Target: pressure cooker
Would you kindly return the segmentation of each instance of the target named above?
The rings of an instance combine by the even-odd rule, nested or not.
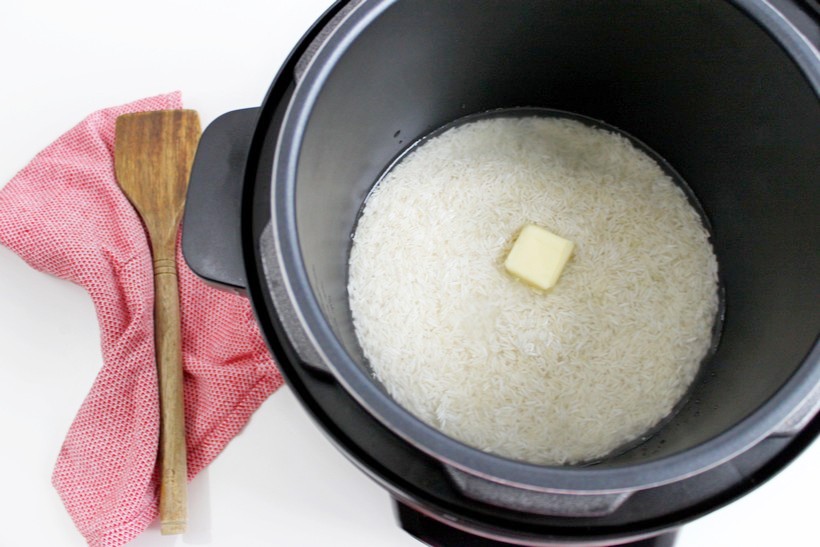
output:
[[[666,0],[350,0],[337,2],[306,33],[276,76],[261,107],[226,113],[204,131],[194,163],[183,225],[183,253],[190,268],[206,281],[246,294],[287,383],[337,448],[392,495],[402,527],[430,545],[672,544],[675,529],[742,496],[788,464],[816,437],[820,428],[820,312],[820,221],[820,28],[816,1],[704,0],[673,2]],[[503,458],[460,443],[429,426],[400,406],[374,377],[356,338],[346,292],[351,235],[368,192],[392,163],[423,137],[461,118],[498,108],[552,108],[600,120],[637,137],[681,174],[702,207],[718,261],[724,309],[719,344],[708,357],[683,407],[655,434],[630,450],[588,466],[541,466]]]

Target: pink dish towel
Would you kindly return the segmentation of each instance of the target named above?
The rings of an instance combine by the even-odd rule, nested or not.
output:
[[[181,108],[181,94],[172,93],[98,111],[56,140],[0,190],[0,242],[14,251],[34,268],[81,285],[92,297],[101,331],[103,365],[68,432],[56,462],[52,482],[79,530],[91,546],[118,546],[128,542],[145,530],[158,514],[157,464],[159,416],[153,333],[153,276],[149,247],[142,223],[116,183],[113,159],[116,118],[123,113]],[[262,402],[284,382],[270,357],[246,299],[206,286],[187,268],[178,249],[189,480],[213,460],[239,431]]]

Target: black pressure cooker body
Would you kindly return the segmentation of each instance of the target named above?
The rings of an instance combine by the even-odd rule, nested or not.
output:
[[[183,228],[183,252],[190,267],[203,279],[248,294],[270,347],[290,387],[339,449],[394,496],[403,528],[431,545],[491,545],[616,544],[641,541],[671,544],[675,528],[738,498],[780,470],[816,438],[820,424],[820,315],[817,310],[820,281],[818,174],[820,170],[820,30],[812,2],[715,1],[379,0],[354,0],[335,4],[303,38],[277,76],[262,107],[227,113],[205,129],[195,161]],[[662,429],[639,446],[597,464],[580,467],[537,466],[484,453],[441,434],[401,408],[371,374],[354,334],[346,293],[350,236],[364,199],[381,174],[407,148],[436,129],[467,115],[510,107],[554,108],[602,120],[635,135],[666,159],[688,182],[710,222],[726,304],[720,344],[707,360],[686,404]]]

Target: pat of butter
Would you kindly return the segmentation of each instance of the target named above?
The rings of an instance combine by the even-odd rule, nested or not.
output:
[[[505,268],[509,273],[527,283],[544,290],[550,289],[555,285],[574,249],[574,243],[558,236],[538,226],[530,224],[525,226],[520,233],[505,261]]]

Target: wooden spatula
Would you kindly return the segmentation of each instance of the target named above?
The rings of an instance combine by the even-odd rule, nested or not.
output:
[[[182,216],[190,170],[201,131],[198,114],[191,110],[176,110],[138,113],[120,116],[116,121],[115,162],[116,177],[122,189],[141,217],[149,235],[153,258],[155,305],[155,339],[160,401],[160,462],[161,476],[159,508],[162,534],[178,534],[184,532],[187,518],[187,472],[179,299],[175,249],[179,224]]]

